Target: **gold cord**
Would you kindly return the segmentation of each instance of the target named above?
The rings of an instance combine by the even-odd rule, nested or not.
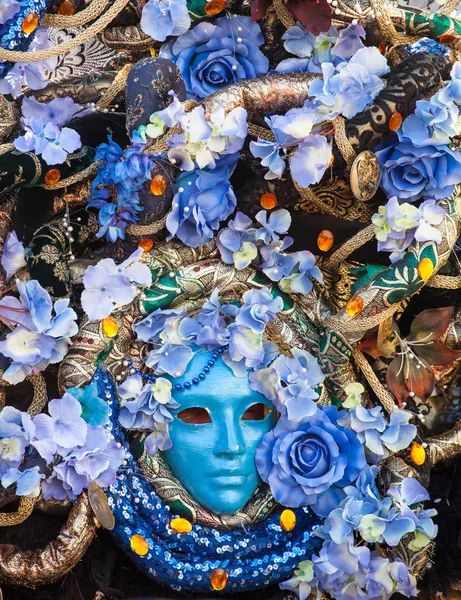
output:
[[[352,164],[355,159],[357,155],[354,149],[350,143],[346,133],[345,126],[345,119],[340,115],[336,116],[332,121],[334,128],[334,138],[337,146],[342,156],[346,162],[349,169],[351,168]]]
[[[91,4],[81,11],[73,15],[45,14],[40,21],[40,25],[46,27],[66,28],[67,27],[79,27],[97,18],[109,4],[109,0],[92,0]]]
[[[355,348],[352,351],[353,358],[381,403],[384,409],[390,414],[393,412],[396,406],[393,396],[386,389],[379,380],[376,375],[371,366],[363,354],[359,349]]]

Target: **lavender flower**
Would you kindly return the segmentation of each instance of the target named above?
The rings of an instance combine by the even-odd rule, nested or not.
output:
[[[6,274],[6,278],[9,279],[19,270],[27,264],[25,260],[25,250],[23,244],[19,240],[15,231],[12,231],[7,234],[5,241],[1,258],[1,264]]]

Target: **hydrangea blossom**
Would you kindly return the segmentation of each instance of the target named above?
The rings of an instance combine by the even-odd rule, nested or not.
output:
[[[309,93],[317,103],[325,105],[329,108],[328,118],[333,118],[340,114],[347,118],[352,118],[367,107],[384,87],[384,83],[380,78],[389,72],[389,67],[385,58],[377,48],[362,48],[357,51],[348,63],[342,63],[335,67],[334,63],[326,63],[322,64],[323,79],[316,79],[309,85]]]
[[[391,252],[390,259],[392,263],[400,259],[410,244],[415,239],[420,242],[433,241],[440,244],[441,238],[441,232],[436,228],[442,221],[446,214],[445,209],[432,200],[424,201],[418,208],[409,203],[399,203],[398,197],[392,197],[385,206],[381,206],[372,218],[376,237],[378,241],[378,250]]]
[[[121,425],[126,429],[143,431],[147,430],[151,432],[145,441],[145,446],[148,453],[153,455],[159,450],[166,450],[172,447],[172,443],[169,434],[168,425],[173,419],[169,409],[180,407],[171,395],[172,383],[165,378],[157,377],[155,382],[143,384],[141,375],[135,375],[130,377],[118,387],[118,394],[121,399],[119,419]]]
[[[5,95],[10,94],[15,98],[22,94],[23,87],[27,87],[32,90],[37,90],[45,88],[48,84],[47,75],[55,70],[57,63],[57,57],[41,60],[43,61],[15,63],[4,78],[0,78],[0,93]],[[28,49],[28,52],[45,51],[55,46],[50,40],[46,28],[38,28]]]
[[[0,353],[12,361],[4,374],[6,381],[13,384],[22,381],[27,375],[44,370],[51,363],[57,363],[63,359],[68,347],[71,337],[76,334],[78,329],[76,323],[77,315],[69,306],[69,299],[60,299],[53,304],[47,291],[43,289],[37,281],[31,280],[26,283],[16,280],[19,297],[7,296],[0,300],[0,319],[7,323],[17,326],[0,343]]]
[[[90,320],[100,320],[110,315],[116,305],[125,305],[131,303],[137,292],[136,285],[147,286],[152,283],[152,275],[148,266],[139,262],[143,252],[143,248],[138,248],[131,256],[118,266],[113,259],[102,259],[94,266],[90,264],[83,277],[84,290],[81,297],[82,306]]]
[[[169,35],[176,36],[183,34],[190,28],[191,22],[187,5],[185,0],[149,0],[144,6],[142,10],[141,23],[141,29],[155,40],[160,41],[164,41]]]
[[[35,466],[21,471],[16,468],[10,468],[8,472],[4,474],[1,480],[2,485],[5,489],[11,485],[16,484],[16,495],[21,496],[26,496],[32,498],[37,498],[40,493],[40,487],[41,481],[45,476],[39,472],[39,466]]]
[[[0,412],[0,476],[4,475],[11,469],[17,469],[22,461],[25,450],[28,444],[28,437],[21,423],[21,412],[10,406],[5,406]]]
[[[6,278],[9,279],[19,270],[26,265],[25,256],[25,250],[23,244],[19,240],[15,231],[12,231],[7,234],[3,248],[1,259],[1,264],[6,274]]]
[[[16,0],[2,0],[0,3],[0,25],[4,24],[14,16],[20,9],[20,3]]]

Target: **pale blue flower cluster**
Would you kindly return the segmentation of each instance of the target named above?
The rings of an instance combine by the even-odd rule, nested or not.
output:
[[[365,32],[361,25],[352,24],[338,32],[336,28],[332,27],[327,31],[315,36],[304,28],[301,24],[297,24],[291,27],[283,34],[284,46],[286,50],[297,57],[283,60],[277,66],[275,70],[280,73],[300,72],[322,73],[322,64],[330,62],[336,65],[349,59],[360,49],[364,46],[362,41],[365,37]]]
[[[16,280],[16,284],[19,294],[19,299],[13,296],[5,296],[0,301],[0,320],[9,325],[13,329],[0,344],[0,354],[12,361],[3,376],[8,383],[15,384],[24,380],[27,375],[40,372],[45,369],[48,365],[60,362],[66,354],[71,337],[77,333],[78,328],[76,323],[77,315],[69,306],[69,299],[60,299],[53,303],[48,292],[35,280],[24,282]]]
[[[390,252],[390,260],[393,264],[404,256],[405,251],[414,240],[420,242],[433,241],[440,244],[441,238],[441,232],[435,227],[441,224],[446,214],[445,209],[433,200],[426,200],[417,207],[409,203],[399,203],[398,198],[394,196],[384,205],[379,207],[378,212],[373,215],[372,220],[375,230],[375,235],[378,242],[378,251]]]
[[[191,22],[187,5],[186,0],[149,0],[144,6],[142,10],[141,23],[141,29],[155,40],[160,41],[164,41],[169,36],[177,36],[183,34],[190,28]]]
[[[118,388],[118,394],[121,400],[119,419],[121,425],[126,429],[134,431],[149,431],[150,433],[145,440],[145,448],[149,454],[153,455],[159,450],[166,450],[172,447],[172,443],[169,434],[168,424],[174,419],[168,409],[180,407],[171,395],[172,383],[166,379],[158,376],[153,382],[143,382],[142,376],[138,374],[128,378]]]
[[[345,498],[330,513],[323,526],[316,530],[316,534],[325,540],[318,555],[314,555],[311,561],[303,562],[290,580],[280,585],[284,589],[289,589],[298,593],[299,598],[306,599],[312,591],[326,591],[339,600],[368,600],[372,598],[388,599],[395,591],[407,596],[416,595],[416,580],[405,563],[399,559],[393,562],[366,546],[355,545],[354,533],[359,531],[361,538],[370,543],[385,543],[395,547],[405,535],[412,534],[419,544],[418,549],[425,546],[436,535],[437,529],[432,520],[435,510],[423,510],[419,504],[429,498],[426,490],[413,478],[405,478],[399,488],[391,487],[385,498],[381,499],[375,483],[378,468],[365,466],[362,470],[355,484],[344,488]]]
[[[223,261],[228,264],[233,264],[239,270],[244,269],[252,263],[259,265],[264,274],[272,281],[278,282],[280,289],[287,293],[298,293],[306,295],[311,292],[313,286],[312,279],[323,282],[320,270],[315,263],[315,258],[310,251],[300,251],[292,253],[284,252],[294,241],[287,236],[281,239],[281,235],[286,234],[291,224],[291,217],[287,209],[279,209],[271,213],[268,218],[267,211],[259,211],[255,218],[260,227],[255,227],[252,221],[241,212],[237,212],[235,218],[229,222],[228,227],[220,230],[217,236],[216,242]]]
[[[15,148],[22,152],[32,152],[41,157],[49,165],[61,164],[65,162],[69,153],[73,152],[80,148],[82,144],[79,134],[73,129],[64,127],[77,113],[82,113],[82,107],[68,97],[54,99],[48,104],[39,102],[33,98],[24,97],[22,104],[22,125],[25,130],[25,134],[14,141]]]
[[[111,259],[102,259],[95,265],[89,265],[83,277],[84,289],[81,296],[82,307],[90,320],[98,320],[103,319],[110,315],[116,305],[125,305],[132,302],[137,292],[137,286],[149,286],[152,282],[152,275],[148,266],[139,261],[144,252],[142,248],[138,248],[130,257],[118,265]]]
[[[107,404],[98,398],[96,385],[92,384],[83,390],[72,388],[62,398],[51,400],[48,405],[48,414],[42,413],[32,418],[28,413],[19,411],[11,407],[5,407],[0,413],[0,468],[1,484],[5,488],[16,484],[16,494],[20,496],[36,497],[42,492],[45,498],[63,499],[68,498],[75,500],[91,481],[95,481],[102,487],[106,487],[115,481],[116,471],[124,459],[124,450],[108,437],[104,428],[108,422],[109,416]],[[47,465],[47,479],[43,472],[43,464]]]
[[[15,98],[21,95],[24,87],[34,90],[39,90],[44,88],[49,84],[48,74],[54,71],[57,65],[57,57],[34,62],[18,62],[9,70],[6,76],[0,79],[0,94],[10,94]],[[48,37],[47,28],[37,28],[32,41],[27,52],[35,52],[47,50],[55,46]],[[14,7],[14,1],[9,5]]]
[[[285,156],[290,148],[298,146],[291,159],[291,173],[296,182],[303,187],[319,182],[331,160],[332,150],[330,145],[324,136],[311,133],[315,127],[323,118],[319,116],[311,102],[307,101],[303,107],[289,110],[285,115],[278,115],[264,118],[275,137],[275,142],[260,139],[250,142],[250,150],[253,155],[261,160],[261,165],[269,169],[265,176],[266,179],[280,178],[285,170],[285,158],[280,154],[282,150]]]

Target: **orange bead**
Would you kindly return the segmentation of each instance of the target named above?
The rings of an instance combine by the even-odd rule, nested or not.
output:
[[[61,178],[61,174],[59,170],[57,169],[52,169],[46,173],[44,177],[44,180],[47,185],[53,185],[57,183],[60,179]]]
[[[260,199],[260,203],[261,207],[265,210],[270,210],[274,208],[277,204],[277,197],[272,193],[266,193],[262,195]]]
[[[102,329],[104,334],[108,337],[113,337],[118,334],[119,326],[117,319],[112,316],[108,316],[102,320]]]
[[[346,311],[349,316],[354,317],[358,315],[362,311],[364,304],[363,299],[359,296],[352,296],[347,303],[346,307]]]
[[[292,510],[286,509],[281,513],[280,518],[280,524],[283,530],[287,532],[292,531],[296,525],[296,515]]]
[[[416,442],[413,442],[410,449],[410,457],[412,461],[416,466],[420,466],[424,464],[426,460],[426,452],[424,447],[420,444]]]
[[[378,48],[379,52],[384,55],[385,55],[388,46],[388,42],[385,40],[383,40],[379,43]]]
[[[74,14],[75,8],[74,4],[70,1],[68,0],[64,0],[60,5],[57,11],[59,15],[67,16],[71,16]]]
[[[439,37],[439,42],[442,44],[449,44],[459,39],[459,36],[456,36],[448,34],[445,34]]]
[[[179,534],[186,534],[190,533],[192,529],[192,525],[187,519],[181,518],[174,518],[170,523],[170,528],[174,531]]]
[[[428,258],[424,258],[419,261],[417,269],[418,275],[421,279],[425,281],[429,279],[433,275],[434,267],[432,261]]]
[[[33,32],[37,27],[39,22],[39,18],[36,12],[31,12],[23,19],[22,26],[22,31],[27,35]]]
[[[163,194],[166,190],[167,184],[165,177],[161,174],[156,174],[152,179],[150,183],[150,190],[155,196],[159,196]]]
[[[225,588],[227,584],[228,576],[225,570],[221,568],[216,568],[213,572],[210,579],[211,587],[216,591],[220,591]]]
[[[319,249],[324,252],[328,252],[332,247],[334,243],[334,236],[332,232],[328,230],[323,230],[318,234],[317,244]]]
[[[221,12],[225,7],[226,3],[225,0],[209,0],[211,1],[207,2],[204,8],[205,12],[208,16],[212,16],[217,14]]]
[[[394,132],[398,130],[400,127],[402,123],[403,119],[402,115],[398,112],[394,112],[391,116],[389,120],[389,129]]]
[[[145,556],[149,552],[149,548],[147,540],[143,536],[139,534],[134,534],[130,539],[130,544],[133,551],[140,556]]]
[[[138,244],[138,247],[140,247],[146,252],[150,250],[153,247],[154,243],[152,239],[150,238],[143,238],[145,239],[140,240]]]

